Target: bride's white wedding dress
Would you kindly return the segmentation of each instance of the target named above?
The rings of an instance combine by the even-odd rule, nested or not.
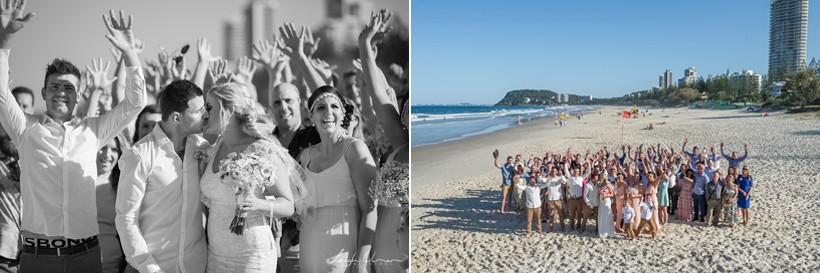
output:
[[[214,156],[221,145],[221,140],[213,148],[209,154],[209,160],[201,180],[201,188],[203,201],[209,209],[207,225],[208,247],[208,262],[206,271],[215,273],[230,272],[276,272],[277,261],[279,254],[279,249],[271,230],[271,219],[266,215],[249,213],[245,221],[243,235],[235,235],[228,229],[235,214],[236,198],[234,190],[222,183],[218,172],[213,172]],[[252,152],[260,146],[259,141],[249,146],[245,152]],[[262,188],[258,188],[253,194],[259,198],[265,198],[262,192]]]

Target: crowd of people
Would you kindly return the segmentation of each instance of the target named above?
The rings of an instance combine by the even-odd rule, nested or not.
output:
[[[592,154],[588,149],[583,157],[580,153],[573,154],[571,149],[562,152],[548,152],[543,158],[535,156],[525,159],[519,155],[507,157],[505,163],[499,164],[498,151],[493,152],[494,166],[502,170],[501,214],[526,210],[527,223],[525,236],[530,236],[534,221],[538,235],[543,233],[541,222],[548,222],[548,231],[552,233],[556,220],[562,232],[566,230],[566,221],[570,231],[575,230],[582,234],[586,232],[588,221],[595,220],[597,235],[603,238],[622,233],[626,238],[634,239],[643,232],[651,233],[653,239],[661,233],[662,228],[670,223],[670,215],[682,221],[703,223],[708,226],[716,226],[721,223],[734,229],[741,218],[743,225],[747,225],[751,219],[749,211],[753,182],[749,167],[743,163],[748,155],[747,145],[743,144],[744,152],[743,157],[733,150],[729,156],[724,151],[724,143],[720,143],[720,153],[713,147],[704,146],[703,150],[693,146],[691,153],[685,149],[689,139],[685,139],[680,150],[676,152],[674,142],[668,146],[659,144],[645,148],[641,144],[634,151],[631,145],[621,146],[620,152],[611,153],[606,147]],[[729,163],[724,176],[721,166],[723,159]]]
[[[389,81],[376,62],[379,45],[388,37],[390,13],[385,10],[374,12],[358,38],[360,60],[355,61],[356,70],[340,74],[314,55],[317,41],[307,28],[285,23],[271,40],[255,43],[253,55],[239,60],[233,73],[226,61],[212,57],[207,39],[200,38],[195,49],[199,60],[190,74],[180,53],[161,53],[158,60],[140,61],[145,44],[134,36],[138,24],[122,11],[103,15],[116,64],[113,78],[101,58],[82,72],[69,61],[57,58],[46,69],[42,91],[46,112],[39,115],[33,111],[34,92],[25,87],[9,88],[9,56],[13,38],[34,16],[24,12],[26,0],[0,1],[0,124],[3,130],[0,149],[0,272],[237,272],[276,272],[283,249],[299,244],[299,264],[302,272],[404,272],[410,266],[407,204],[379,202],[367,193],[381,165],[395,161],[406,169],[409,159],[407,81]],[[247,195],[225,183],[225,163],[242,156],[251,157],[262,153],[272,166],[248,177],[268,177],[265,186],[249,190]],[[258,65],[264,68],[269,76],[268,88],[256,88],[251,80]],[[231,229],[242,214],[241,232]],[[257,90],[271,90],[266,96],[258,96]]]

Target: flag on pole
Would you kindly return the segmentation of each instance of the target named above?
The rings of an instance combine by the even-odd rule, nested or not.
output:
[[[623,111],[623,118],[631,118],[631,113],[628,111]]]

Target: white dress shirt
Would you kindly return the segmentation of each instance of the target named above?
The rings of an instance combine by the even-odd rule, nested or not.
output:
[[[634,210],[631,206],[627,205],[622,209],[622,212],[624,224],[628,224],[631,223],[634,216]]]
[[[8,86],[9,72],[9,49],[0,49],[0,122],[16,145],[20,154],[21,182],[22,216],[21,230],[47,236],[60,236],[72,239],[86,238],[98,234],[95,193],[97,173],[96,160],[98,150],[134,121],[145,105],[145,81],[140,67],[126,67],[126,87],[124,99],[110,112],[100,117],[77,118],[60,124],[45,115],[39,118],[25,114],[17,104]]]
[[[560,200],[564,198],[564,191],[563,186],[567,183],[565,177],[554,177],[548,180],[548,187],[547,200],[552,201]]]
[[[204,151],[208,145],[206,141],[197,135],[187,136],[184,160],[181,160],[175,151],[174,145],[158,124],[151,133],[139,141],[131,149],[126,150],[118,164],[122,170],[116,203],[116,226],[120,236],[124,254],[129,264],[141,272],[155,272],[161,269],[166,272],[204,272],[207,261],[207,250],[202,215],[202,207],[199,182],[200,178],[199,161],[194,158],[194,153],[200,150]]]
[[[588,168],[582,176],[571,176],[569,171],[568,164],[564,164],[565,173],[564,171],[565,176],[569,182],[569,193],[570,197],[577,198],[582,197],[583,183],[584,179],[589,176],[591,169],[592,168]]]
[[[652,202],[642,201],[640,207],[641,205],[641,218],[645,220],[649,220],[652,216],[652,211],[654,208],[654,206]]]
[[[599,206],[600,200],[599,187],[597,183],[589,182],[585,185],[584,195],[583,198],[586,205]]]
[[[529,185],[530,184],[524,185],[520,185],[516,184],[517,188],[523,191],[526,196],[526,208],[537,208],[541,207],[540,189],[547,188],[548,184],[541,183],[537,183],[533,186]]]

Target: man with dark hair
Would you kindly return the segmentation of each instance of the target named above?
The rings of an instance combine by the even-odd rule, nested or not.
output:
[[[342,77],[341,83],[339,88],[341,92],[344,97],[354,101],[356,103],[356,107],[361,108],[360,86],[359,79],[358,75],[353,71],[349,71],[344,73]]]
[[[30,115],[34,115],[34,92],[30,89],[26,87],[20,86],[15,88],[11,91],[16,101],[24,113]]]
[[[40,118],[28,115],[16,104],[10,102],[13,96],[9,88],[9,53],[13,36],[34,16],[30,13],[23,17],[25,1],[15,1],[0,6],[0,122],[20,151],[21,187],[22,214],[20,233],[23,243],[20,258],[20,270],[26,272],[101,272],[101,252],[97,238],[98,230],[95,198],[97,171],[95,160],[99,148],[111,140],[133,121],[145,104],[145,83],[131,28],[131,19],[116,18],[112,10],[110,16],[104,16],[104,22],[110,34],[105,36],[121,53],[124,59],[126,88],[124,99],[109,113],[100,117],[82,118],[72,116],[78,97],[79,70],[69,62],[57,58],[47,69],[44,85],[41,92],[46,105],[46,114]],[[102,88],[91,83],[90,89]]]
[[[207,251],[201,211],[199,161],[195,159],[195,153],[208,147],[208,142],[197,134],[202,132],[204,126],[202,116],[205,111],[205,104],[202,90],[192,82],[185,80],[177,80],[165,87],[158,99],[161,105],[162,119],[150,133],[135,143],[132,148],[124,151],[119,163],[122,170],[116,202],[116,227],[121,239],[124,253],[131,269],[125,271],[154,272],[204,272],[207,259]]]

